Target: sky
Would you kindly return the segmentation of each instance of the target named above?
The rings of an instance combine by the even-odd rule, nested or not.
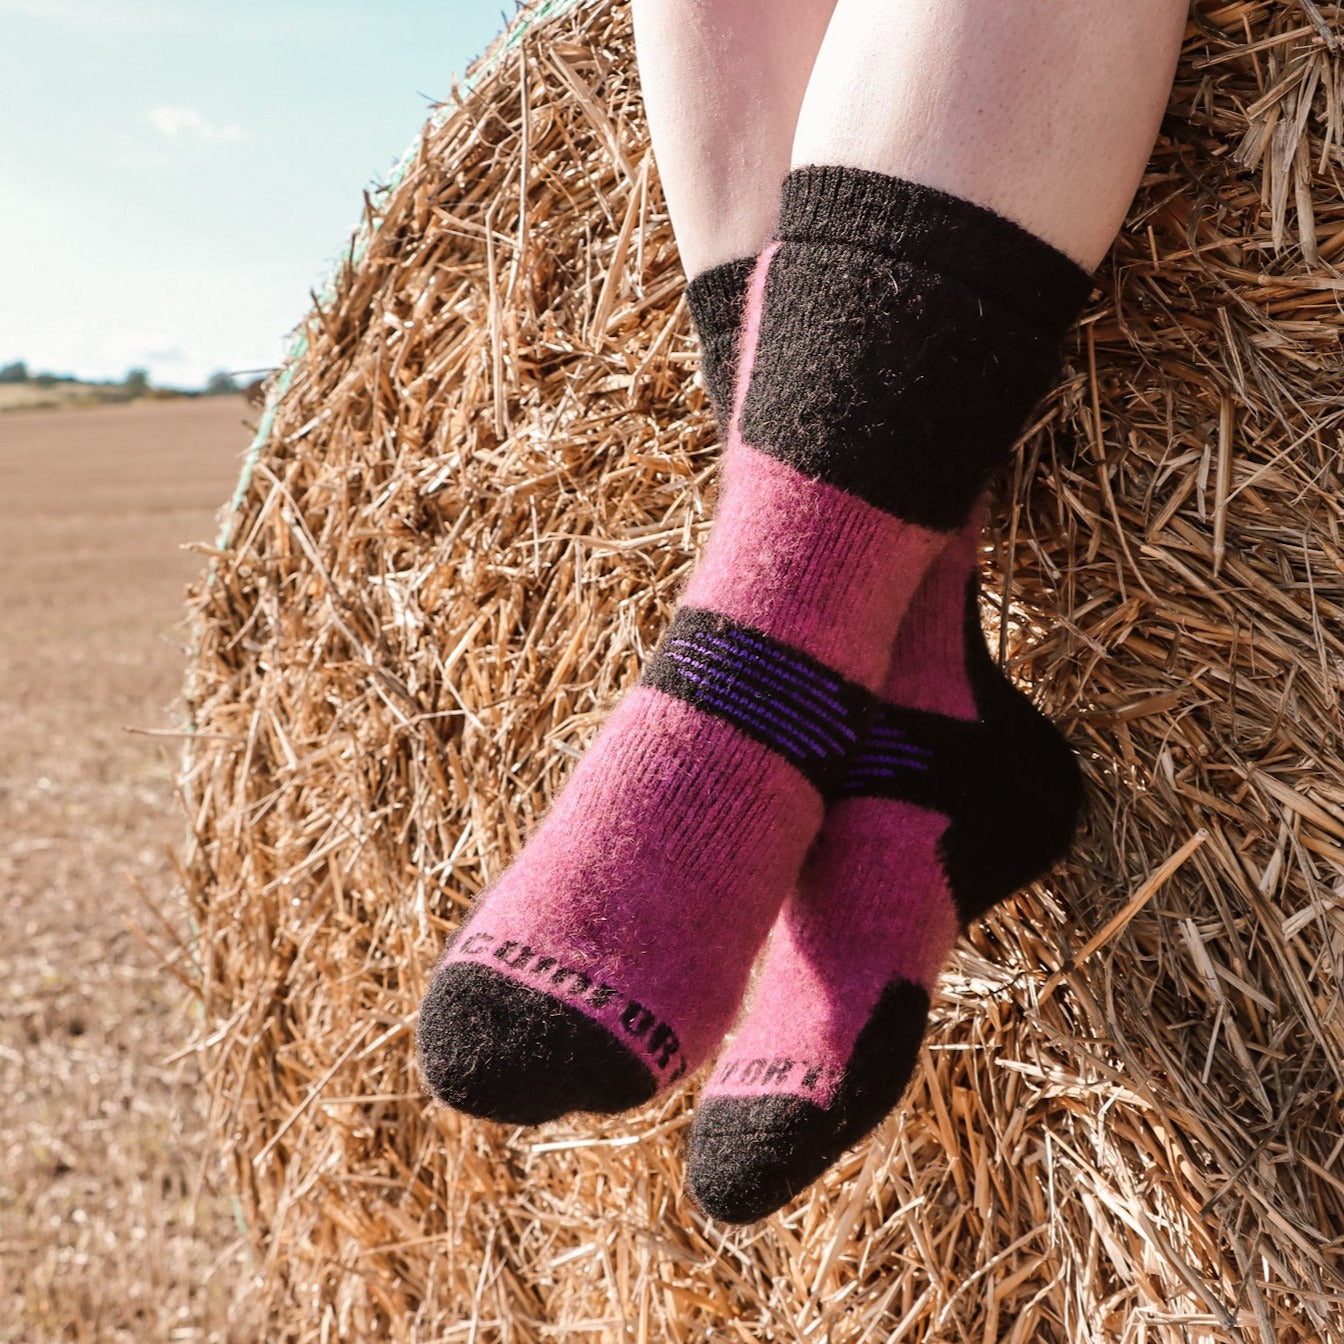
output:
[[[359,221],[365,189],[383,180],[429,116],[431,102],[450,98],[454,80],[504,26],[512,0],[197,0],[0,0],[0,366],[23,359],[31,370],[110,380],[144,367],[157,387],[198,387],[215,371],[240,372],[274,366]]]

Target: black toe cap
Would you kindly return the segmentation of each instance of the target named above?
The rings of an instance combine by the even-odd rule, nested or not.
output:
[[[645,1063],[589,1016],[560,1000],[521,984],[486,967],[455,962],[436,974],[420,1010],[417,1045],[420,1068],[436,1098],[471,1115],[506,1123],[538,1124],[575,1111],[611,1113],[629,1109],[651,1098],[657,1087],[655,1076]]]
[[[927,1020],[930,997],[922,987],[900,978],[886,985],[857,1040],[836,1093],[825,1109],[800,1096],[786,1094],[744,1097],[725,1096],[702,1099],[691,1132],[688,1183],[692,1194],[710,1216],[731,1223],[753,1222],[777,1210],[819,1177],[841,1154],[868,1133],[896,1106],[913,1073]]]

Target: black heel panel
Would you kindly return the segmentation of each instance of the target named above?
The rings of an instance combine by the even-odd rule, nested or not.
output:
[[[966,611],[967,670],[979,715],[980,742],[973,767],[960,772],[957,802],[949,811],[950,824],[942,839],[942,861],[963,924],[968,924],[994,905],[1045,873],[1067,852],[1076,829],[1083,796],[1082,776],[1072,750],[1058,729],[1007,678],[989,654],[979,621],[977,577],[968,584]]]

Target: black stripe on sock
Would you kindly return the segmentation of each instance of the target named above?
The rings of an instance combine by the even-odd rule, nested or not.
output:
[[[842,780],[846,761],[859,743],[878,702],[869,692],[799,650],[719,614],[698,608],[679,609],[640,681],[727,722],[787,760],[824,795],[832,792]]]

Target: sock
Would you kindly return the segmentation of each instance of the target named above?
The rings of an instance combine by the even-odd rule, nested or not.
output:
[[[701,347],[701,366],[706,387],[721,434],[726,434],[739,353],[738,346],[743,323],[747,294],[757,258],[749,257],[729,261],[711,268],[690,279],[686,288],[688,305]]]
[[[1082,796],[1079,772],[1067,742],[998,669],[984,642],[978,614],[977,526],[967,525],[932,566],[913,600],[896,641],[882,709],[853,760],[797,887],[777,921],[748,1015],[702,1091],[692,1129],[688,1183],[710,1216],[733,1222],[755,1221],[787,1203],[895,1108],[914,1069],[937,977],[960,931],[989,907],[1047,870],[1068,849]]]
[[[780,235],[752,271],[717,519],[700,565],[640,684],[624,699],[513,866],[484,893],[441,959],[422,1007],[417,1040],[422,1071],[438,1097],[475,1115],[531,1124],[574,1110],[618,1111],[645,1100],[707,1059],[735,1015],[751,964],[821,825],[824,796],[843,785],[847,762],[873,712],[902,612],[949,532],[964,524],[987,473],[1005,453],[1053,370],[1054,348],[1088,281],[1073,263],[1008,221],[968,202],[893,178],[837,167],[793,172],[784,187]]]
[[[964,528],[929,570],[897,638],[882,709],[853,760],[798,885],[777,920],[749,1013],[702,1091],[692,1130],[688,1183],[710,1216],[733,1222],[751,1222],[781,1207],[893,1110],[913,1073],[936,979],[960,931],[989,907],[1047,870],[1068,849],[1082,793],[1076,761],[1060,734],[1003,675],[988,653],[978,618],[977,528]]]

